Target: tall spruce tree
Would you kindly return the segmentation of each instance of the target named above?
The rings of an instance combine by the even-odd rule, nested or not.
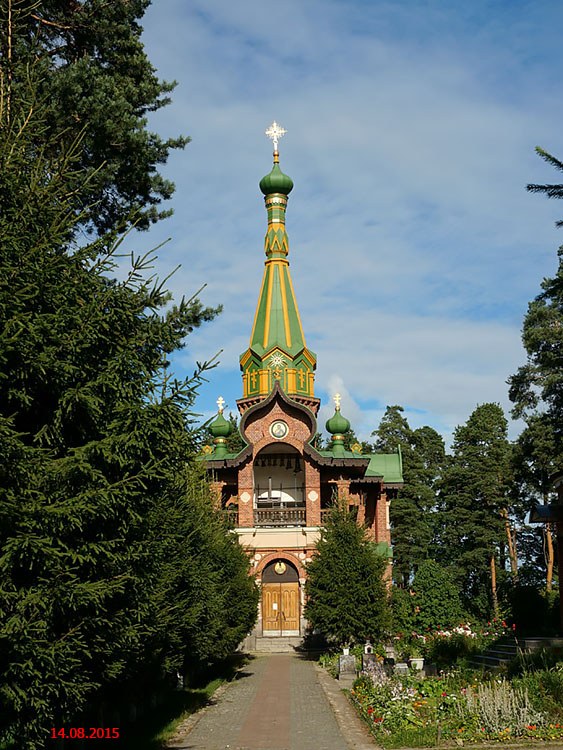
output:
[[[498,616],[499,608],[498,589],[500,552],[504,544],[504,514],[510,502],[511,477],[510,462],[510,447],[507,437],[507,422],[500,405],[492,403],[486,403],[476,407],[465,425],[459,426],[454,430],[453,455],[449,458],[441,483],[441,503],[440,562],[451,565],[463,592],[466,608],[481,618],[489,618],[492,611]]]
[[[312,627],[320,630],[324,635],[338,643],[357,642],[380,638],[391,625],[391,610],[383,577],[388,561],[375,553],[373,545],[367,540],[364,529],[357,524],[355,514],[337,500],[329,514],[316,547],[316,553],[307,567],[307,580],[305,586],[307,601],[304,613]]]
[[[191,412],[200,375],[178,382],[168,372],[169,358],[190,331],[217,313],[193,298],[172,306],[166,290],[150,273],[150,258],[132,258],[132,270],[123,281],[112,280],[116,243],[110,234],[78,250],[69,242],[77,226],[77,196],[89,193],[91,174],[82,163],[82,139],[71,144],[52,127],[50,108],[43,103],[43,59],[19,57],[18,86],[3,77],[0,99],[0,711],[0,744],[30,750],[48,745],[48,727],[69,725],[79,713],[135,690],[140,693],[180,668],[190,671],[235,647],[256,616],[256,594],[244,553],[235,543],[205,490],[194,491],[195,445]],[[212,651],[207,633],[216,640]]]
[[[426,426],[413,431],[403,415],[403,407],[391,405],[386,411],[377,430],[371,434],[376,437],[375,450],[394,452],[399,447],[402,453],[404,486],[391,502],[390,513],[394,554],[393,569],[394,581],[406,587],[422,561],[432,555],[432,545],[435,534],[436,484],[443,468],[445,453],[443,439],[433,428]]]
[[[123,231],[129,222],[136,221],[137,228],[146,228],[153,222],[170,214],[171,210],[159,210],[159,202],[172,196],[174,185],[159,174],[158,166],[166,163],[170,150],[184,147],[190,139],[183,137],[164,139],[147,130],[146,115],[168,104],[175,84],[160,81],[145,53],[141,39],[142,28],[140,22],[151,0],[52,0],[11,0],[0,4],[0,49],[5,85],[5,106],[9,108],[11,98],[21,86],[26,86],[27,66],[30,60],[42,62],[41,76],[36,78],[37,93],[46,108],[42,132],[36,135],[36,148],[63,150],[75,144],[78,170],[89,176],[88,183],[70,198],[80,217],[74,229],[81,225],[102,233],[109,230]],[[83,135],[77,144],[77,134]]]

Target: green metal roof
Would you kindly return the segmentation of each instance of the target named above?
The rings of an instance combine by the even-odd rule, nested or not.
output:
[[[288,264],[274,262],[266,266],[265,274],[250,343],[250,349],[260,357],[278,346],[293,358],[305,348],[305,342],[293,289],[290,278]]]
[[[393,454],[373,454],[364,456],[370,458],[370,462],[366,471],[365,476],[382,476],[385,483],[403,483],[401,455],[398,452]]]
[[[399,453],[389,454],[365,454],[345,450],[343,458],[368,458],[370,461],[365,473],[364,477],[382,477],[384,483],[394,484],[403,482],[402,469],[402,461]],[[319,450],[320,455],[327,458],[334,457],[332,450]]]

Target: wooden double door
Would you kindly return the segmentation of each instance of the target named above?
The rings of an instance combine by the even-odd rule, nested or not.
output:
[[[294,582],[262,583],[262,610],[263,632],[270,635],[289,633],[299,633],[299,582]]]

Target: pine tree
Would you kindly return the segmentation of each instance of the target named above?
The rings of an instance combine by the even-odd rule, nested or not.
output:
[[[474,614],[483,619],[490,617],[491,610],[498,616],[499,605],[498,598],[499,556],[504,540],[504,512],[510,502],[510,446],[507,439],[507,423],[501,407],[493,402],[476,406],[465,425],[459,426],[454,430],[453,454],[448,461],[441,484],[442,507],[440,515],[441,525],[440,544],[441,554],[439,562],[455,567],[457,581],[463,592],[467,606]]]
[[[378,451],[395,452],[399,446],[402,454],[404,486],[391,502],[390,513],[394,554],[393,571],[395,581],[404,586],[408,585],[419,564],[432,553],[431,548],[435,534],[436,485],[446,457],[443,440],[435,430],[427,426],[412,431],[407,420],[402,416],[403,408],[399,406],[388,407],[378,429],[371,434],[377,437],[375,446]]]
[[[551,474],[563,469],[563,246],[558,251],[558,269],[554,278],[545,278],[541,286],[543,291],[529,304],[522,331],[522,340],[527,356],[527,362],[508,380],[510,400],[514,403],[512,417],[525,419],[526,426],[518,440],[516,472],[522,478],[528,490],[528,506],[537,501],[546,502],[551,488],[549,478]],[[551,524],[547,524],[541,529],[527,534],[527,549],[536,547],[531,559],[538,558],[537,550],[539,537],[543,536],[543,546],[545,550],[546,585],[550,591],[555,561],[554,539]],[[563,198],[563,186],[559,184],[528,184],[527,189],[531,192],[543,193],[549,198]],[[563,162],[537,146],[537,154],[558,170],[563,171]],[[563,226],[563,221],[558,221],[557,226]]]
[[[554,441],[554,452],[551,464],[553,471],[563,468],[563,274],[563,247],[558,251],[559,263],[558,270],[554,278],[546,278],[542,283],[542,292],[529,304],[523,327],[522,339],[527,355],[527,363],[518,369],[517,373],[509,379],[509,397],[514,404],[513,417],[527,420],[532,416],[542,415],[544,425],[548,426]]]
[[[530,192],[545,194],[548,198],[563,198],[563,184],[528,184],[526,189]],[[559,171],[563,171],[563,163],[558,159],[550,154],[540,147],[536,147],[536,153],[545,161]],[[563,226],[563,221],[559,221],[555,224],[558,226]]]
[[[523,563],[519,576],[523,585],[541,585],[542,579],[548,591],[552,590],[553,575],[556,569],[556,546],[553,539],[553,530],[550,524],[535,525],[526,525],[527,516],[535,504],[547,504],[552,490],[551,476],[554,471],[554,459],[557,453],[552,421],[546,413],[527,414],[525,427],[518,437],[513,449],[514,493],[513,506],[519,522],[517,545],[518,554]]]
[[[343,445],[346,451],[351,449],[353,445],[359,445],[360,449],[363,454],[368,454],[372,452],[372,446],[369,442],[365,441],[360,441],[353,429],[350,429],[344,436]]]
[[[307,567],[307,579],[305,587],[307,602],[304,614],[312,627],[320,630],[324,635],[338,643],[362,642],[369,638],[373,640],[381,637],[390,625],[391,617],[386,585],[383,579],[387,560],[375,554],[373,546],[366,538],[364,529],[357,524],[355,514],[337,502],[330,511],[316,547],[315,555]]]

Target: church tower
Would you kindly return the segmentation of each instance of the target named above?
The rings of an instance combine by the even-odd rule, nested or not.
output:
[[[285,217],[289,194],[294,186],[292,180],[281,171],[279,164],[278,138],[286,132],[275,123],[267,131],[274,139],[274,162],[272,170],[259,183],[260,189],[264,195],[268,222],[265,238],[265,268],[248,349],[240,356],[240,364],[243,375],[243,398],[238,403],[241,410],[269,395],[275,382],[279,382],[281,388],[296,401],[306,404],[316,413],[319,405],[319,400],[314,398],[314,373],[316,366],[316,355],[307,348],[289,269],[289,241],[285,226]]]
[[[317,430],[317,415],[320,402],[313,392],[317,356],[307,347],[289,269],[289,242],[285,226],[286,206],[294,182],[280,170],[278,140],[287,132],[275,122],[266,132],[274,144],[274,163],[271,172],[259,181],[266,205],[265,267],[248,348],[240,357],[244,395],[236,402],[241,416],[238,430],[245,447],[235,452],[228,451],[234,425],[223,417],[223,398],[218,399],[219,413],[210,426],[215,445],[206,447],[204,457],[219,504],[230,518],[241,543],[248,551],[262,593],[257,624],[244,647],[265,649],[281,636],[288,647],[298,645],[308,626],[303,616],[306,567],[311,558],[327,512],[336,495],[357,510],[358,523],[364,524],[377,552],[391,559],[389,503],[402,484],[401,454],[362,454],[360,445],[347,446],[350,423],[340,412],[340,395],[335,395],[335,413],[325,424],[332,441],[326,449],[317,450],[313,443]]]

